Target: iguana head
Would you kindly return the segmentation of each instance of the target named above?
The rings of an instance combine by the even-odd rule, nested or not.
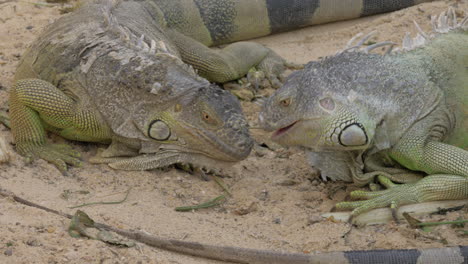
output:
[[[253,141],[250,136],[248,126],[238,101],[232,94],[216,86],[208,84],[196,89],[196,93],[191,93],[181,97],[170,107],[164,111],[156,111],[146,123],[145,135],[160,144],[159,150],[177,153],[177,162],[183,162],[194,163],[198,165],[224,165],[220,163],[240,161],[248,156],[253,145]]]
[[[273,140],[285,146],[301,146],[318,151],[349,150],[364,149],[368,147],[372,138],[375,126],[373,121],[369,119],[365,106],[361,104],[361,98],[357,98],[356,87],[360,85],[357,81],[361,70],[358,63],[353,56],[343,54],[317,62],[311,62],[302,70],[291,74],[283,86],[270,97],[264,105],[259,117],[260,124],[266,131],[275,131],[272,135]]]
[[[239,102],[235,96],[217,86],[198,76],[192,68],[185,64],[178,58],[169,54],[159,53],[153,56],[133,58],[125,65],[125,69],[120,71],[118,84],[123,86],[116,90],[117,96],[112,97],[112,100],[119,100],[119,108],[105,108],[102,112],[110,122],[113,132],[123,138],[128,138],[139,142],[139,152],[145,159],[146,165],[140,165],[146,169],[160,167],[178,163],[191,163],[197,165],[212,167],[219,165],[228,165],[246,158],[252,149],[253,141],[249,133],[248,124],[244,116]],[[129,91],[121,96],[120,91]]]

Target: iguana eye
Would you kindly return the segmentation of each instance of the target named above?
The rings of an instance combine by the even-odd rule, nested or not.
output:
[[[216,119],[211,116],[208,112],[204,111],[202,111],[202,117],[203,121],[204,121],[209,124],[216,125],[217,123]]]
[[[161,120],[157,119],[150,123],[148,130],[148,136],[153,139],[160,141],[164,141],[169,139],[171,135],[171,131],[169,127],[166,123]]]
[[[289,106],[291,102],[291,98],[287,98],[280,101],[281,106],[286,107],[288,107]]]

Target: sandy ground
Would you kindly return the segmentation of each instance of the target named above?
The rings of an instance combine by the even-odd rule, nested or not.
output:
[[[213,180],[207,181],[198,176],[174,169],[139,172],[114,171],[105,165],[94,165],[87,162],[80,168],[72,168],[68,177],[63,177],[55,167],[40,160],[27,165],[21,156],[14,154],[9,165],[0,165],[0,187],[14,192],[18,195],[48,207],[72,214],[75,210],[67,207],[87,202],[119,200],[131,186],[129,198],[123,204],[90,206],[82,209],[97,221],[123,228],[136,228],[164,237],[213,244],[308,253],[349,250],[421,248],[467,245],[468,239],[459,236],[451,226],[436,227],[431,233],[412,229],[405,223],[380,225],[360,228],[345,223],[322,220],[319,215],[330,210],[336,202],[344,200],[349,192],[356,188],[346,183],[322,182],[315,171],[307,165],[304,156],[300,151],[279,149],[273,151],[261,148],[251,153],[250,157],[224,172],[224,181],[234,195],[219,207],[184,213],[174,211],[177,206],[190,205],[206,201],[221,194],[222,190]],[[9,199],[0,198],[0,263],[220,263],[174,253],[141,245],[130,248],[111,247],[99,241],[71,238],[67,232],[69,221],[54,215],[16,203]],[[351,37],[359,32],[377,31],[377,41],[390,40],[399,43],[406,31],[415,32],[412,20],[416,20],[427,31],[430,25],[429,15],[439,13],[458,1],[436,1],[388,14],[306,28],[288,33],[263,38],[256,40],[270,47],[289,60],[299,64],[332,54],[344,46]],[[58,7],[37,6],[25,1],[0,1],[0,83],[0,109],[7,109],[7,93],[12,84],[14,72],[22,53],[44,27],[61,16]],[[99,145],[72,143],[74,147],[82,152],[85,161],[95,154]],[[250,102],[243,102],[244,109],[251,123],[255,125],[259,106]],[[431,216],[424,220],[454,219],[467,216],[466,212],[456,212],[441,216]],[[0,136],[10,143],[12,139],[10,131],[0,124]],[[268,136],[255,129],[252,133],[260,143]],[[458,3],[464,10],[468,10],[467,3]],[[63,140],[52,136],[55,141]]]

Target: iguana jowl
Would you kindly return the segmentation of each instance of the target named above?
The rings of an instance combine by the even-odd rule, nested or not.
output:
[[[467,18],[457,25],[453,11],[439,17],[437,31],[453,31],[439,36],[422,46],[409,51],[385,56],[360,52],[344,52],[307,65],[304,70],[292,74],[285,83],[266,103],[259,120],[266,130],[273,131],[272,139],[286,146],[301,146],[311,151],[311,164],[322,170],[322,174],[333,179],[351,180],[360,185],[368,184],[375,176],[389,189],[375,192],[353,191],[351,198],[370,199],[365,201],[337,203],[336,208],[353,208],[353,216],[374,208],[391,205],[393,209],[402,204],[437,200],[468,199],[468,34],[466,30]],[[407,184],[395,185],[389,179]],[[419,40],[430,37],[420,35]]]
[[[334,1],[300,0],[291,1],[269,0],[258,1],[242,0],[175,0],[119,1],[92,1],[73,13],[60,19],[48,28],[26,52],[15,76],[16,82],[11,91],[10,104],[12,129],[18,152],[24,155],[41,158],[52,162],[62,171],[66,171],[66,163],[77,165],[79,153],[64,145],[51,145],[46,143],[45,128],[70,140],[111,143],[110,147],[92,161],[110,163],[111,167],[121,169],[150,169],[178,162],[210,163],[213,159],[219,161],[237,161],[247,156],[253,146],[240,107],[233,97],[202,79],[184,63],[192,65],[202,77],[214,82],[224,82],[242,77],[253,67],[264,71],[272,83],[278,83],[277,76],[285,67],[285,61],[270,50],[256,43],[242,42],[232,44],[220,50],[213,50],[205,46],[231,42],[313,24],[346,19],[404,8],[421,1],[409,0],[387,4],[376,1],[353,0],[344,2],[340,0]]]

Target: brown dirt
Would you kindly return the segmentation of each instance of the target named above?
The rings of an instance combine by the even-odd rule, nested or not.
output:
[[[359,228],[343,223],[322,220],[317,216],[330,210],[336,202],[344,200],[353,187],[344,183],[322,182],[315,171],[307,165],[304,156],[300,151],[279,149],[275,151],[264,149],[252,152],[250,157],[224,172],[224,180],[234,196],[221,206],[194,212],[182,213],[174,211],[174,207],[204,202],[223,192],[215,182],[174,169],[139,172],[114,171],[105,165],[94,165],[87,162],[80,168],[71,168],[69,177],[64,177],[50,164],[40,160],[28,165],[21,156],[14,154],[9,165],[0,164],[0,187],[14,192],[18,195],[42,205],[69,213],[75,212],[69,206],[91,201],[120,199],[128,188],[132,188],[127,201],[116,205],[94,205],[83,209],[97,221],[123,228],[137,228],[162,237],[213,244],[299,252],[319,252],[350,250],[420,248],[452,246],[466,244],[466,238],[459,237],[451,226],[441,226],[428,233],[412,229],[405,223],[381,225]],[[16,203],[9,199],[0,198],[0,263],[219,263],[140,245],[132,248],[116,248],[98,241],[71,238],[67,232],[68,220],[45,212]],[[312,27],[255,40],[272,48],[290,61],[302,63],[332,54],[344,46],[354,34],[377,30],[377,40],[391,40],[399,43],[406,31],[415,32],[412,21],[416,20],[426,31],[430,27],[429,15],[439,13],[458,1],[436,1],[388,14]],[[7,109],[7,91],[12,84],[14,72],[22,53],[46,25],[60,17],[59,7],[36,6],[25,1],[0,1],[0,109]],[[96,153],[98,145],[73,143],[74,147],[82,152],[85,162]],[[250,121],[254,126],[259,107],[255,103],[242,103]],[[467,218],[466,213],[456,212],[443,216],[432,216],[424,220]],[[0,124],[0,136],[12,143],[11,132]],[[255,129],[253,133],[258,141],[266,140],[267,135]],[[458,2],[466,11],[468,4]],[[52,136],[55,141],[62,140]]]

